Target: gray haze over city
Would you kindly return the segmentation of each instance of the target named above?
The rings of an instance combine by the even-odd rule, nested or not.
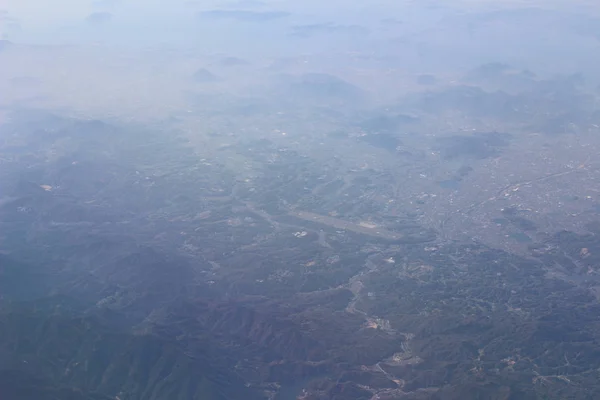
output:
[[[600,399],[600,4],[594,1],[534,0],[328,1],[0,0],[0,392],[2,399],[139,400],[337,400]]]

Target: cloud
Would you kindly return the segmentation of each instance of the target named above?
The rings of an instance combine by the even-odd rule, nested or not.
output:
[[[228,4],[229,7],[242,8],[259,8],[264,7],[268,4],[266,2],[259,0],[237,0],[239,1],[234,1]]]
[[[205,68],[200,68],[195,72],[193,76],[193,80],[198,83],[211,83],[219,81],[219,78],[214,74]]]
[[[95,12],[87,16],[85,20],[89,23],[94,24],[103,24],[108,22],[112,19],[113,15],[111,13],[107,12]]]
[[[263,11],[263,12],[243,10],[226,10],[218,9],[216,10],[212,10],[201,12],[197,15],[201,18],[217,20],[222,19],[229,19],[244,22],[264,22],[287,17],[289,13],[281,11]]]
[[[361,88],[336,76],[323,73],[307,73],[300,76],[281,77],[284,79],[284,85],[293,97],[323,101],[334,100],[357,103],[364,97],[365,91]]]
[[[21,31],[21,26],[18,20],[10,16],[9,12],[5,10],[0,10],[0,39],[6,39],[10,38],[11,34]]]
[[[236,57],[228,56],[230,57],[225,57],[220,60],[220,65],[229,67],[234,66],[238,66],[247,65],[250,63],[249,62],[243,59]]]
[[[230,1],[224,1],[219,4],[220,9],[231,9],[236,10],[245,9],[243,10],[252,9],[263,9],[267,7],[267,2],[259,0],[232,0]],[[186,0],[183,4],[189,7],[194,7],[198,8],[206,5],[206,0]]]
[[[434,75],[428,74],[422,74],[417,77],[417,83],[420,85],[433,85],[437,83],[437,79]]]
[[[370,33],[369,29],[359,25],[339,25],[331,23],[314,23],[316,24],[299,25],[292,28],[291,36],[304,37],[308,37],[319,34],[342,34],[361,35],[365,35]]]
[[[13,43],[7,40],[1,39],[0,40],[0,52],[1,52],[7,49],[13,45]]]
[[[10,16],[10,14],[5,10],[0,10],[0,23],[3,24],[18,24],[19,22],[18,20]]]
[[[403,24],[403,22],[395,18],[385,18],[380,20],[381,24],[390,26],[401,25]]]
[[[93,0],[91,5],[95,8],[100,9],[111,9],[118,5],[123,1],[121,0]]]

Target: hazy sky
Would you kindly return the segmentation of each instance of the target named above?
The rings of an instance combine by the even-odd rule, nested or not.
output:
[[[404,55],[403,68],[413,59],[424,69],[439,64],[440,60],[468,65],[500,60],[526,68],[538,70],[556,66],[555,70],[579,72],[592,69],[597,65],[598,43],[598,22],[590,17],[593,13],[583,12],[582,4],[591,4],[589,0],[301,0],[0,0],[0,37],[19,43],[52,44],[105,44],[128,48],[165,45],[207,53],[226,53],[244,57],[253,56],[284,56],[347,51],[369,53],[379,52],[385,56]],[[199,11],[216,10],[241,10],[242,16],[215,14],[216,18],[198,18]],[[510,9],[516,6],[523,14],[502,14],[491,17],[484,12]],[[302,37],[294,36],[298,26],[313,27],[313,33]],[[259,18],[272,12],[283,12],[284,17]],[[538,10],[551,12],[537,14],[531,6],[539,6]],[[597,11],[600,7],[597,1],[591,10]],[[107,13],[90,19],[92,13]],[[556,4],[568,12],[556,11]],[[332,25],[340,29],[334,32],[329,29]],[[259,19],[246,18],[256,13]]]
[[[43,0],[0,0],[0,9],[5,11],[0,33],[3,38],[19,42],[62,43],[89,41],[99,41],[123,44],[134,44],[143,41],[150,43],[162,42],[177,43],[196,43],[211,33],[214,38],[237,34],[246,40],[250,32],[256,40],[268,30],[271,38],[287,35],[286,29],[296,24],[328,23],[369,25],[393,14],[389,0],[371,1],[363,0],[351,2],[332,0],[325,3],[317,0],[294,1],[288,0],[215,0],[211,1],[177,0],[57,0],[52,2]],[[204,21],[197,18],[197,12],[213,9],[240,10],[259,12],[283,11],[289,13],[286,18],[270,20],[265,24],[225,18],[218,21]],[[106,13],[104,21],[110,20],[110,28],[99,23],[94,24],[87,20],[91,13]],[[102,22],[100,18],[95,22]]]
[[[194,15],[190,10],[215,8],[269,10],[284,10],[297,14],[335,16],[353,15],[365,18],[370,11],[381,15],[391,12],[404,4],[414,4],[414,1],[402,0],[393,1],[389,0],[360,0],[356,1],[332,0],[325,2],[318,0],[305,0],[301,1],[291,0],[207,0],[81,0],[0,0],[0,10],[6,10],[11,17],[19,20],[23,27],[29,29],[55,27],[61,24],[83,21],[90,13],[100,11],[109,11],[120,17],[127,19],[142,16],[146,18],[165,17],[176,15],[180,17]],[[458,3],[454,0],[449,5]],[[443,1],[439,4],[448,3]]]
[[[99,11],[109,11],[130,16],[141,13],[147,16],[156,16],[169,11],[176,2],[168,2],[164,0],[100,0],[96,1],[64,0],[47,1],[43,0],[0,0],[0,9],[7,10],[10,16],[19,20],[26,27],[46,27],[58,24],[84,20],[91,13]]]

